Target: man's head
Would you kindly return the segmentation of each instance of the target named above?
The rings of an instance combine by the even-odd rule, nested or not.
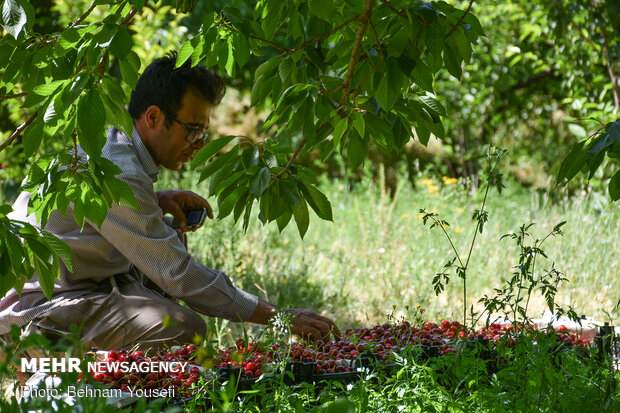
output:
[[[215,105],[219,104],[225,93],[224,82],[218,75],[201,66],[192,67],[190,59],[180,67],[175,70],[176,52],[171,55],[157,59],[146,68],[132,93],[128,109],[139,133],[157,164],[170,169],[178,169],[194,155],[204,144],[202,133],[208,128],[212,111]]]

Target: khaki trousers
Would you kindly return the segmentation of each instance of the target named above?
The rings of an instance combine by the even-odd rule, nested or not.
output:
[[[190,309],[184,307],[152,288],[147,287],[137,280],[134,274],[121,274],[101,283],[96,290],[44,313],[33,321],[30,332],[44,335],[54,343],[67,339],[76,326],[81,330],[80,341],[87,351],[96,346],[100,350],[117,350],[135,348],[160,350],[176,344],[181,345],[194,342],[196,336],[204,337],[206,333],[206,325],[202,317]]]

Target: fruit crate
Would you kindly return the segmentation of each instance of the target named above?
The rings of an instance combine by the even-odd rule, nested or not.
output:
[[[458,322],[444,321],[438,324],[428,322],[421,326],[415,327],[408,323],[376,326],[372,328],[348,329],[341,340],[319,343],[315,346],[306,346],[300,343],[263,345],[259,343],[245,344],[241,339],[236,346],[221,350],[211,359],[217,363],[214,368],[204,369],[195,357],[196,347],[192,345],[155,356],[160,360],[182,360],[190,362],[190,374],[180,375],[172,380],[183,379],[184,387],[191,394],[189,383],[197,372],[191,372],[200,368],[200,375],[209,376],[215,387],[234,379],[239,390],[247,390],[257,382],[282,382],[288,385],[307,383],[314,385],[319,390],[329,382],[351,383],[360,379],[368,372],[378,372],[389,377],[403,366],[395,363],[398,355],[424,363],[440,357],[455,357],[467,348],[477,349],[476,356],[487,362],[487,369],[490,375],[501,369],[496,342],[517,339],[521,333],[516,326],[494,324],[474,332],[463,329]],[[613,360],[614,366],[618,368],[620,341],[613,326],[606,324],[593,328],[589,327],[588,338],[584,340],[583,331],[572,331],[563,326],[555,327],[558,345],[553,351],[575,351],[587,358],[593,357],[600,361]],[[180,399],[171,403],[182,403],[191,402],[193,398],[183,391]],[[97,355],[106,361],[112,352]],[[156,384],[169,383],[169,379],[162,379]]]

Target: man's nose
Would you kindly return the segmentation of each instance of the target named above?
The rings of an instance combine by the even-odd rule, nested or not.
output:
[[[200,140],[191,144],[191,147],[197,150],[199,150],[203,148],[206,144],[206,140]]]

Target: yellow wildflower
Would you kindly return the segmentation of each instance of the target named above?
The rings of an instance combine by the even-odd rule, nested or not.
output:
[[[443,178],[442,176],[443,183],[446,185],[453,185],[458,183],[458,180],[455,178],[448,177],[444,176]]]
[[[453,211],[459,213],[463,213],[464,211],[464,209],[462,208],[457,208],[459,207],[455,208],[454,207]]]
[[[459,227],[455,227],[454,230],[454,232],[459,233],[465,232],[464,231],[464,229]]]
[[[409,214],[407,213],[405,213],[401,215],[402,220],[403,219],[405,219],[409,218]]]

